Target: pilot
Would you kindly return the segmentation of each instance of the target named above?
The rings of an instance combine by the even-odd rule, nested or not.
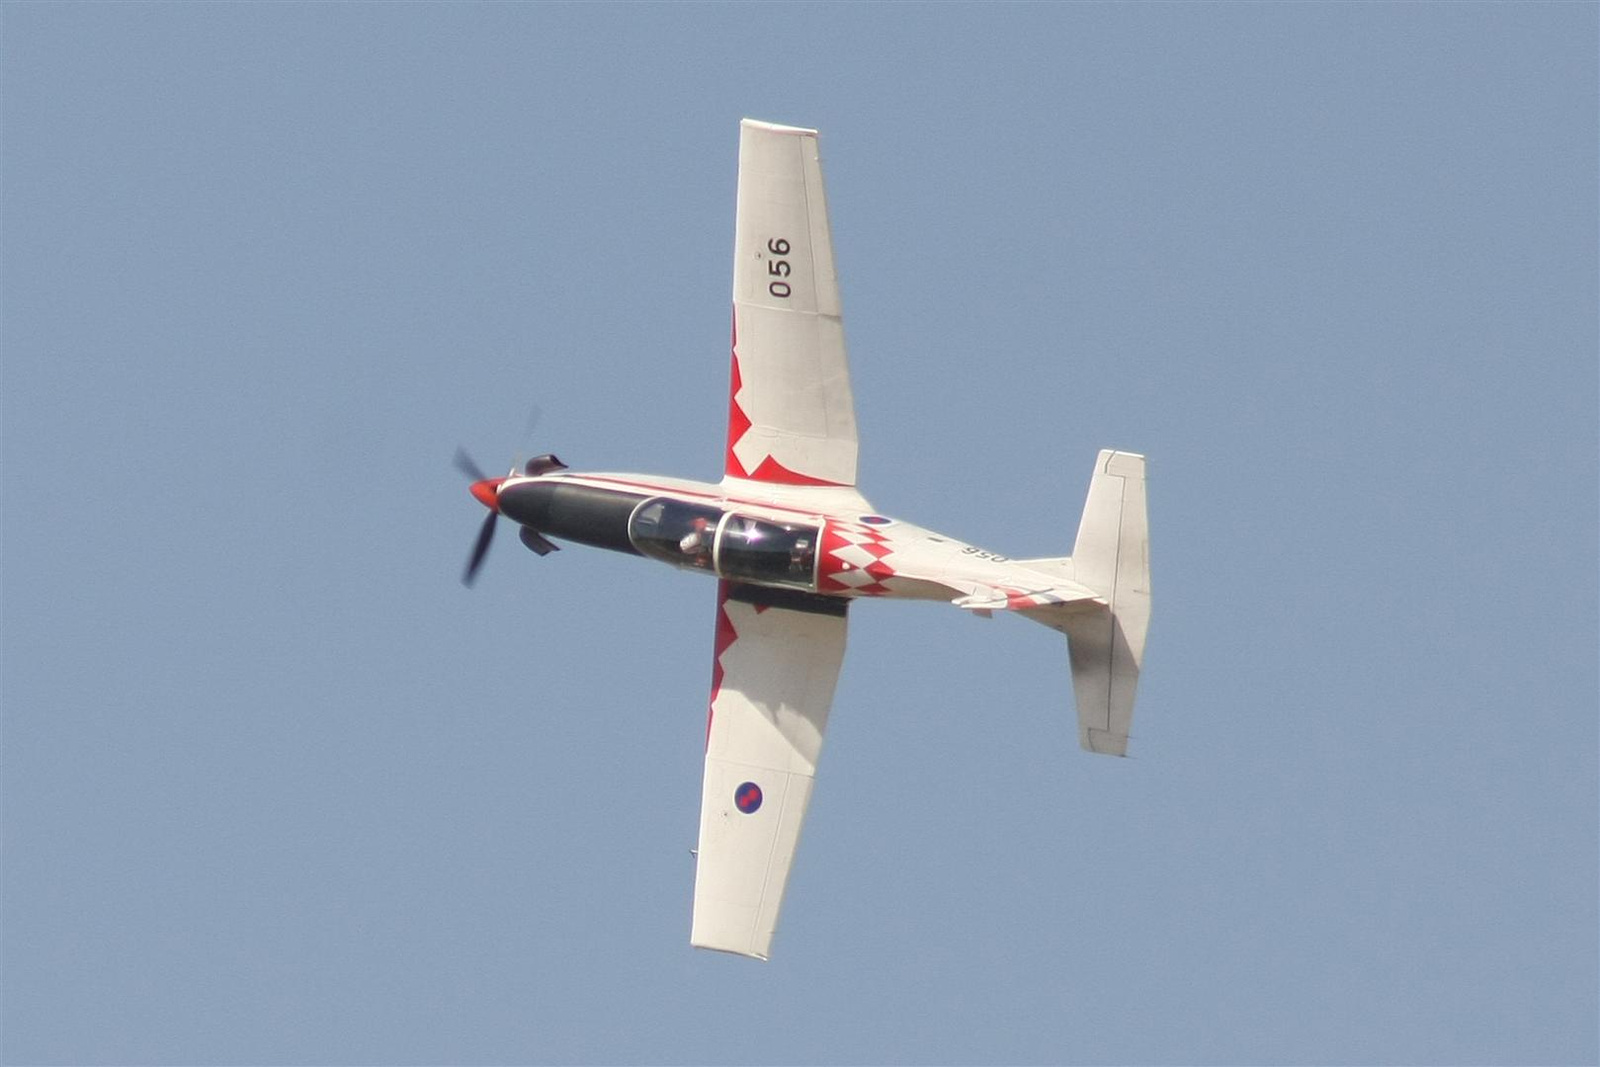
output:
[[[693,557],[696,565],[705,566],[711,547],[711,534],[709,521],[704,517],[697,516],[692,520],[691,529],[680,539],[679,548],[685,555]]]
[[[811,570],[811,557],[810,552],[811,542],[809,538],[799,538],[792,547],[790,553],[790,573],[794,575],[808,575]]]

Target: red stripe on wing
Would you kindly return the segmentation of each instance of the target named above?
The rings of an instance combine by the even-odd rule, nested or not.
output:
[[[845,484],[817,478],[790,470],[768,454],[753,471],[747,471],[734,451],[751,426],[751,421],[740,405],[738,396],[742,388],[742,376],[737,345],[737,311],[734,310],[731,345],[730,401],[724,472],[727,476],[769,483],[799,486],[839,487]]]
[[[725,462],[725,473],[730,477],[749,478],[735,453],[734,448],[751,426],[751,422],[739,404],[738,395],[742,387],[742,379],[737,348],[737,311],[733,317],[731,349],[730,404]]]
[[[730,583],[725,580],[719,580],[718,587],[717,618],[715,628],[713,666],[706,731],[706,746],[709,747],[709,740],[714,714],[714,707],[724,679],[724,670],[720,659],[737,639],[737,633],[725,607],[729,597]]]

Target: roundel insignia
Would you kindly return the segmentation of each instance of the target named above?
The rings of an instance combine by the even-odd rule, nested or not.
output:
[[[763,792],[755,782],[746,782],[737,787],[734,797],[736,805],[739,811],[745,814],[752,814],[760,808],[763,798]]]
[[[879,515],[868,515],[859,517],[859,521],[864,524],[876,526],[886,525],[892,522],[890,518]]]

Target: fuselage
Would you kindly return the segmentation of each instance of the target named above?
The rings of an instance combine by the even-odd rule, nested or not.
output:
[[[728,580],[831,597],[881,597],[954,601],[975,610],[1022,609],[1083,598],[1062,593],[1071,576],[1035,567],[877,512],[852,488],[797,487],[733,479],[715,483],[624,473],[586,473],[561,470],[530,476],[511,476],[495,486],[496,508],[502,515],[545,537],[642,556]],[[1058,567],[1062,561],[1032,561]]]

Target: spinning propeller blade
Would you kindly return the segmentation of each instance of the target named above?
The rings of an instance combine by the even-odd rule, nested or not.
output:
[[[480,469],[463,448],[458,447],[454,461],[455,467],[475,482],[486,480],[488,476]]]
[[[491,544],[498,516],[496,512],[490,511],[481,527],[475,544],[462,578],[462,583],[470,588]]]
[[[454,460],[455,467],[472,480],[472,494],[490,509],[481,527],[462,577],[463,584],[470,587],[485,558],[492,540],[498,515],[494,493],[494,483],[462,448],[458,448]]]

